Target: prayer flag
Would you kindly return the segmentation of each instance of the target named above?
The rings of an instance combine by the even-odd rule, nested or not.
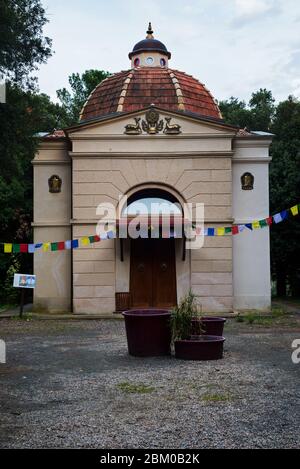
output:
[[[50,243],[48,241],[47,243],[43,243],[43,251],[45,252],[49,251],[50,247]]]
[[[90,241],[88,237],[85,237],[81,238],[81,244],[84,246],[86,246],[90,244]]]
[[[273,218],[273,219],[276,224],[281,222],[282,220],[281,214],[279,213],[278,213],[274,215]]]
[[[263,220],[259,220],[260,227],[266,227],[267,225],[267,220],[265,219],[261,219]]]
[[[296,206],[291,207],[291,209],[290,209],[293,216],[294,216],[298,215],[299,211],[298,210],[298,205],[294,205]]]

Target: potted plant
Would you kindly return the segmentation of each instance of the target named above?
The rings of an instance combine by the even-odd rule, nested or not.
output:
[[[167,355],[171,354],[171,337],[170,320],[171,312],[167,310],[157,309],[141,309],[137,310],[129,310],[122,313],[125,319],[125,324],[127,339],[128,349],[129,355],[144,357]]]
[[[171,324],[172,340],[174,344],[176,358],[194,360],[211,360],[223,358],[223,346],[225,339],[224,337],[203,334],[204,330],[198,308],[195,302],[195,294],[190,290],[188,294],[182,299],[178,306],[173,309],[171,313]]]

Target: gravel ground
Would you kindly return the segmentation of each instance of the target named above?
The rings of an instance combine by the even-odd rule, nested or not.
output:
[[[300,365],[291,363],[292,340],[300,337],[300,319],[293,319],[292,323],[281,328],[277,325],[268,327],[242,324],[230,319],[225,328],[226,344],[224,360],[205,362],[187,362],[170,358],[134,358],[127,354],[123,321],[54,321],[38,320],[30,321],[0,320],[0,338],[7,341],[7,365],[0,364],[0,448],[9,448],[221,448],[299,448],[300,400]]]

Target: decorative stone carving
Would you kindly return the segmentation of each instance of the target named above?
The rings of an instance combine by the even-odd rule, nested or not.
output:
[[[173,118],[167,117],[165,119],[166,123],[161,119],[158,111],[152,105],[145,115],[145,120],[142,120],[141,125],[140,124],[141,118],[134,118],[136,124],[127,124],[125,127],[125,134],[130,135],[138,135],[142,134],[142,130],[147,133],[151,135],[156,134],[163,131],[166,135],[177,135],[181,133],[181,126],[178,124],[171,124],[171,119]]]
[[[170,116],[169,118],[165,118],[166,122],[165,128],[164,131],[165,134],[173,135],[177,135],[181,133],[181,126],[178,124],[170,124],[171,120]]]
[[[125,134],[130,135],[138,135],[142,133],[142,130],[140,126],[140,122],[141,118],[134,118],[136,124],[127,124],[125,127]]]
[[[242,190],[253,190],[254,184],[254,177],[251,173],[247,172],[241,176],[241,180]]]
[[[156,134],[163,130],[164,124],[163,120],[161,119],[160,121],[160,117],[158,112],[152,105],[151,108],[147,111],[145,115],[146,119],[142,121],[142,126],[143,130],[149,134]]]
[[[53,175],[48,179],[49,191],[51,193],[59,193],[61,192],[62,180],[58,175]]]

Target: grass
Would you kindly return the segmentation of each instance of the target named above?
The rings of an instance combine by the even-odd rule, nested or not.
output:
[[[233,397],[231,395],[227,394],[212,394],[208,393],[201,396],[201,400],[205,402],[226,402],[231,401]]]
[[[236,318],[236,322],[241,323],[245,323],[251,325],[271,326],[279,324],[284,325],[293,325],[294,323],[292,316],[284,311],[284,309],[280,308],[272,308],[272,311],[269,313],[265,313],[265,314],[253,311],[250,311],[244,315],[240,315]]]
[[[15,320],[28,321],[32,321],[33,319],[32,313],[23,313],[22,317],[21,318],[19,314],[18,314],[11,317],[11,320]]]
[[[16,304],[0,304],[0,314],[3,313],[4,313],[9,310],[18,307],[18,305]]]
[[[129,394],[148,394],[154,391],[155,391],[155,387],[149,386],[142,383],[136,384],[127,382],[123,382],[116,385],[117,388],[123,392]]]

